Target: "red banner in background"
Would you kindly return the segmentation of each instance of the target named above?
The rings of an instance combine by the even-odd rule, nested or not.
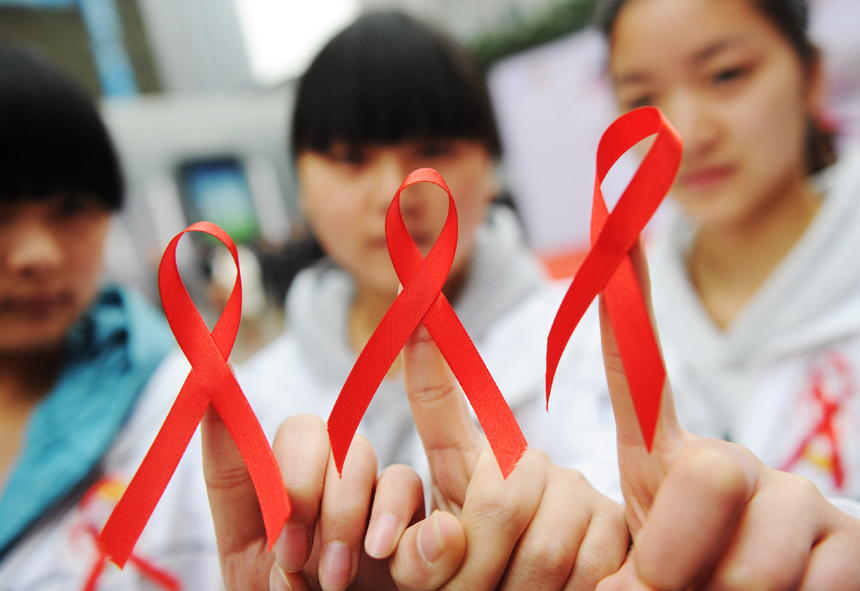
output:
[[[207,407],[212,403],[236,444],[249,471],[260,503],[270,551],[289,515],[290,505],[275,458],[259,423],[238,384],[227,362],[237,334],[241,315],[241,282],[237,249],[232,240],[221,228],[208,222],[198,222],[176,236],[168,245],[159,268],[159,288],[165,314],[179,345],[192,367],[166,419],[142,463],[99,536],[100,547],[120,568],[124,565],[176,468]],[[211,334],[184,286],[176,265],[176,248],[181,237],[190,230],[213,235],[227,246],[237,266],[237,276],[227,304]]]
[[[639,423],[646,445],[650,451],[656,426],[665,378],[665,370],[659,348],[629,254],[639,239],[640,234],[670,189],[679,168],[682,154],[682,142],[677,132],[657,108],[645,107],[623,114],[605,131],[598,146],[591,229],[592,247],[575,276],[555,318],[547,342],[547,371],[546,392],[548,405],[553,381],[562,354],[576,326],[596,296],[602,292],[621,358]],[[610,214],[601,191],[601,183],[611,168],[621,156],[640,141],[656,134],[654,142],[613,210]]]
[[[441,290],[447,278],[456,252],[458,225],[454,200],[443,178],[434,169],[424,168],[410,173],[396,193],[388,210],[386,220],[386,238],[390,256],[403,289],[382,319],[359,356],[341,391],[328,421],[329,437],[338,472],[342,471],[343,463],[356,430],[379,385],[415,328],[423,322],[457,378],[479,419],[504,477],[508,476],[528,446],[511,411],[471,340]],[[426,258],[422,256],[404,224],[400,208],[400,194],[406,188],[418,182],[430,182],[445,190],[449,199],[448,215],[440,235]]]

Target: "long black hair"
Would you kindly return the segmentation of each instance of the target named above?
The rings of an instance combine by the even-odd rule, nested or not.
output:
[[[386,11],[365,14],[329,41],[316,57],[299,82],[292,125],[291,146],[294,158],[304,150],[324,152],[336,141],[357,145],[372,143],[391,144],[414,139],[472,139],[483,143],[494,157],[498,157],[501,151],[499,137],[484,79],[473,59],[456,42],[425,24],[398,12]]]
[[[35,50],[5,42],[0,42],[0,201],[11,202],[44,198],[59,194],[82,193],[97,200],[106,210],[115,211],[122,206],[124,185],[119,161],[107,130],[99,115],[93,100],[67,73]]]
[[[819,59],[820,52],[808,35],[809,9],[807,0],[749,0],[759,12],[770,20],[787,39],[805,66],[810,67]],[[809,168],[812,173],[817,172],[836,161],[835,139],[832,130],[822,129],[818,122],[809,121],[808,126],[806,151]],[[595,11],[595,24],[603,33],[607,39],[611,40],[615,24],[622,9],[630,0],[601,0]]]

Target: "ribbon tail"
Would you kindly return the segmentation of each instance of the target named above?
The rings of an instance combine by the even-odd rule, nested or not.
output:
[[[96,562],[91,570],[86,582],[82,590],[83,591],[95,591],[99,579],[106,565],[107,559],[104,553],[100,552]]]
[[[662,394],[665,383],[665,368],[647,310],[644,297],[637,281],[629,254],[622,261],[603,291],[604,299],[612,328],[615,333],[621,359],[640,429],[647,448],[650,453],[660,412]]]
[[[426,314],[423,321],[449,366],[459,382],[477,416],[495,456],[500,469],[505,479],[509,476],[527,448],[527,443],[509,406],[465,329],[444,296],[440,294],[435,305]]]
[[[359,356],[344,384],[327,421],[330,443],[338,474],[342,476],[343,465],[352,441],[363,416],[385,375],[411,332],[401,339],[394,337],[376,338],[376,331]],[[381,322],[377,330],[385,330],[385,326]]]
[[[237,447],[250,474],[259,502],[267,535],[268,549],[270,551],[289,517],[291,508],[282,477],[272,450],[264,433],[246,398],[226,365],[219,365],[217,370],[220,378],[212,387],[216,393],[212,398],[212,403],[225,425]]]
[[[132,480],[112,512],[98,539],[99,548],[121,569],[131,555],[133,548],[170,480],[209,403],[208,398],[201,395],[193,383],[195,373],[192,369],[161,428]]]
[[[565,295],[553,321],[547,340],[546,398],[548,408],[551,390],[556,372],[562,355],[576,327],[590,305],[591,301],[583,301],[582,295],[583,291],[578,288],[574,289],[573,282]]]
[[[145,560],[133,554],[129,558],[129,562],[133,563],[143,577],[148,579],[163,590],[170,591],[181,591],[182,587],[181,582],[169,573],[159,568]]]
[[[414,279],[408,283],[382,319],[360,354],[344,384],[327,421],[330,443],[338,474],[342,476],[343,464],[359,424],[379,386],[404,345],[434,300],[424,294],[438,292]],[[420,272],[418,276],[424,277],[426,273]]]

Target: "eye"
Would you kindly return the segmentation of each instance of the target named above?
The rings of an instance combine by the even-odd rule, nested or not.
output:
[[[450,155],[453,150],[453,143],[449,141],[437,140],[423,142],[418,149],[418,154],[420,157],[430,159],[444,157]]]
[[[646,106],[653,106],[655,103],[655,96],[651,94],[644,94],[625,101],[622,104],[627,111]]]
[[[732,67],[718,70],[717,72],[710,77],[712,83],[719,85],[726,84],[739,79],[743,78],[750,68],[745,67]]]
[[[96,203],[94,199],[86,195],[76,193],[62,196],[59,200],[56,206],[55,211],[58,217],[63,218],[73,218],[91,211],[96,207]]]
[[[343,144],[333,145],[325,154],[325,157],[335,163],[354,166],[359,166],[363,164],[367,161],[367,156],[364,150],[358,146]]]

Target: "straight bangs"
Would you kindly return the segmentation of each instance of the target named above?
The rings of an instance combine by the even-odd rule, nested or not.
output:
[[[4,43],[0,45],[0,202],[14,202],[42,199],[62,193],[82,193],[94,198],[107,210],[117,210],[122,206],[123,182],[119,162],[108,133],[91,98],[69,75],[40,55],[31,50]]]
[[[495,158],[500,155],[500,142],[483,76],[471,58],[451,40],[418,21],[396,12],[366,14],[330,41],[319,54],[299,82],[291,136],[293,158],[305,150],[325,152],[337,141],[352,145],[373,144],[392,144],[415,139],[468,139],[481,141]]]

